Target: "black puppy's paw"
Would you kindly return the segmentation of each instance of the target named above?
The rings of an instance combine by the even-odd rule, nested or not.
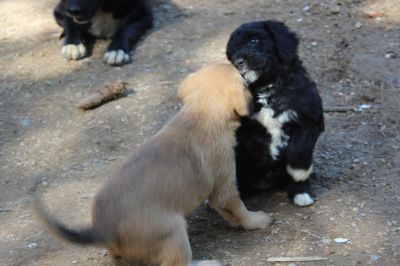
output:
[[[305,193],[297,194],[293,196],[292,202],[296,205],[303,207],[314,205],[315,201],[306,191]]]
[[[84,58],[87,54],[87,50],[84,44],[80,43],[78,44],[66,44],[62,47],[61,54],[66,58],[69,60],[78,60]]]
[[[130,60],[130,54],[121,49],[117,49],[119,50],[110,50],[106,52],[104,56],[104,60],[107,64],[112,65],[122,65],[128,63]]]

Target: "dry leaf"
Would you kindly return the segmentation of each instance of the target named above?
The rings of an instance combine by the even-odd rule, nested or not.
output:
[[[98,90],[97,91],[90,94],[81,100],[77,105],[78,108],[86,110],[95,108],[105,103],[121,97],[122,95],[126,90],[126,83],[120,82],[115,82],[110,85],[107,84],[102,87]]]
[[[372,9],[367,9],[363,11],[363,15],[368,18],[375,18],[384,16],[384,13],[381,11],[376,10]]]

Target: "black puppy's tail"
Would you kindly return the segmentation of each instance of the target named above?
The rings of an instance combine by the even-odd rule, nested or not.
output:
[[[83,229],[78,230],[69,228],[60,222],[49,213],[43,203],[36,197],[34,202],[34,206],[36,214],[45,227],[52,233],[61,238],[69,241],[75,243],[85,245],[96,244],[100,243],[104,241],[100,235],[91,227]]]

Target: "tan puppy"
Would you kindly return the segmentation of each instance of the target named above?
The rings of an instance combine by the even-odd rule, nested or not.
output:
[[[221,64],[204,68],[186,78],[179,88],[178,95],[183,101],[183,107],[173,119],[151,139],[138,150],[96,196],[92,216],[92,226],[82,230],[69,229],[55,220],[37,202],[37,209],[40,217],[51,231],[63,238],[80,244],[98,244],[104,246],[115,256],[121,256],[128,261],[140,261],[163,266],[181,266],[196,265],[190,261],[192,256],[186,229],[186,222],[184,217],[188,215],[206,199],[232,226],[248,229],[266,228],[272,221],[271,217],[263,212],[249,212],[240,199],[236,186],[234,149],[235,141],[235,130],[239,125],[239,116],[249,115],[250,94],[244,86],[242,78],[234,67],[229,64]],[[202,261],[200,265],[216,265],[216,261]]]

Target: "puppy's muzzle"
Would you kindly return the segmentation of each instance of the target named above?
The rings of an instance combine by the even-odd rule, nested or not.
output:
[[[245,59],[243,57],[239,57],[235,59],[234,58],[233,63],[238,70],[243,77],[248,70],[249,70],[246,63]]]

